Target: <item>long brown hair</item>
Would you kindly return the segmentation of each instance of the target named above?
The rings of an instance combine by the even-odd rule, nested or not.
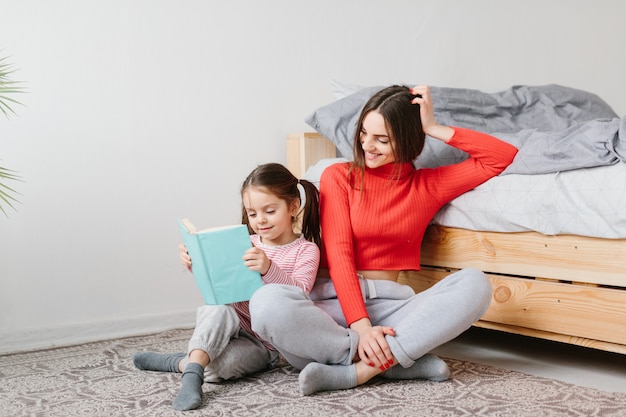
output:
[[[411,100],[415,97],[410,91],[409,87],[402,85],[393,85],[380,90],[368,100],[361,111],[357,124],[353,140],[353,159],[352,168],[363,173],[365,169],[365,159],[364,152],[361,146],[360,139],[364,119],[371,111],[377,111],[382,115],[392,144],[392,149],[398,169],[400,164],[412,161],[419,156],[425,145],[425,135],[421,124],[420,109],[418,104],[412,104]]]
[[[298,180],[284,165],[277,163],[269,163],[258,166],[250,173],[243,183],[241,188],[242,204],[242,224],[247,225],[250,234],[254,233],[249,224],[247,213],[243,204],[243,195],[248,188],[252,186],[262,188],[275,195],[286,202],[288,207],[301,206],[301,199],[298,184],[302,186],[305,192],[305,202],[304,207],[301,211],[302,223],[302,235],[308,240],[315,243],[321,248],[321,233],[319,209],[319,191],[313,183],[303,179]],[[295,224],[298,219],[299,215],[291,220]]]

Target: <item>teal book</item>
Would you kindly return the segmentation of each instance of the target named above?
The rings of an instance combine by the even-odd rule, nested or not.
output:
[[[187,219],[178,219],[184,243],[191,258],[193,276],[206,304],[219,305],[249,300],[254,292],[264,284],[259,273],[251,270],[245,265],[242,258],[246,250],[253,246],[246,225],[223,226],[199,230]]]

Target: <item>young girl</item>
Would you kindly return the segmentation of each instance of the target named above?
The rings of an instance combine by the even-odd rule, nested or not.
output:
[[[427,352],[461,334],[483,315],[491,300],[490,282],[482,272],[475,269],[465,269],[450,275],[426,291],[414,294],[410,287],[396,283],[400,270],[420,270],[420,248],[423,235],[432,218],[444,204],[502,172],[513,160],[518,149],[494,137],[466,129],[440,125],[435,121],[429,87],[390,86],[375,94],[365,105],[359,117],[353,145],[354,162],[334,164],[322,173],[320,184],[320,212],[324,241],[322,258],[332,280],[318,279],[310,298],[282,285],[264,286],[254,294],[250,302],[254,330],[272,343],[291,364],[302,370],[299,380],[302,393],[307,396],[318,391],[351,388],[364,383],[377,375],[391,379],[414,379],[445,380],[450,375],[446,362]],[[469,153],[469,158],[461,163],[430,169],[415,169],[411,163],[422,151],[426,135]]]
[[[242,209],[242,223],[248,226],[253,246],[243,254],[243,261],[247,267],[261,274],[264,284],[274,283],[292,286],[303,294],[308,294],[313,287],[319,264],[321,240],[317,189],[311,182],[296,179],[284,165],[271,163],[257,167],[247,178],[241,187]],[[181,389],[172,403],[175,410],[189,410],[198,408],[202,401],[202,385],[204,381],[213,382],[237,378],[272,367],[278,362],[278,353],[272,345],[258,336],[252,329],[248,301],[226,305],[205,305],[198,308],[195,329],[188,345],[188,353],[163,354],[152,352],[138,352],[133,357],[134,363],[138,369],[171,372],[183,372]],[[192,271],[192,262],[185,247],[181,244],[180,262]],[[296,220],[302,211],[302,235],[296,234],[294,230]]]

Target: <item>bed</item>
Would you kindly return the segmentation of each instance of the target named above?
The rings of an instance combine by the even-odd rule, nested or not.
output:
[[[599,97],[587,92],[556,85],[535,87],[519,85],[497,93],[485,93],[475,90],[431,87],[437,120],[441,123],[485,131],[515,144],[520,150],[513,164],[504,173],[454,200],[436,215],[426,233],[421,250],[421,271],[404,271],[399,279],[419,291],[424,290],[454,270],[473,266],[485,271],[492,282],[493,295],[489,310],[475,326],[626,354],[626,165],[622,146],[625,123]],[[305,120],[315,131],[290,134],[286,137],[287,165],[295,175],[317,182],[322,171],[330,164],[349,159],[353,125],[364,102],[381,87],[358,87],[336,95],[337,100],[316,110]],[[465,156],[428,137],[425,150],[414,165],[428,167],[462,160]]]

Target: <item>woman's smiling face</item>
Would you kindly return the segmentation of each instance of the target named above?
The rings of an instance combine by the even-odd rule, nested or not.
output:
[[[390,163],[395,162],[395,158],[392,145],[392,139],[388,133],[383,116],[375,110],[368,113],[363,120],[360,136],[360,140],[361,146],[364,152],[365,162],[366,167],[371,168],[376,168]]]

